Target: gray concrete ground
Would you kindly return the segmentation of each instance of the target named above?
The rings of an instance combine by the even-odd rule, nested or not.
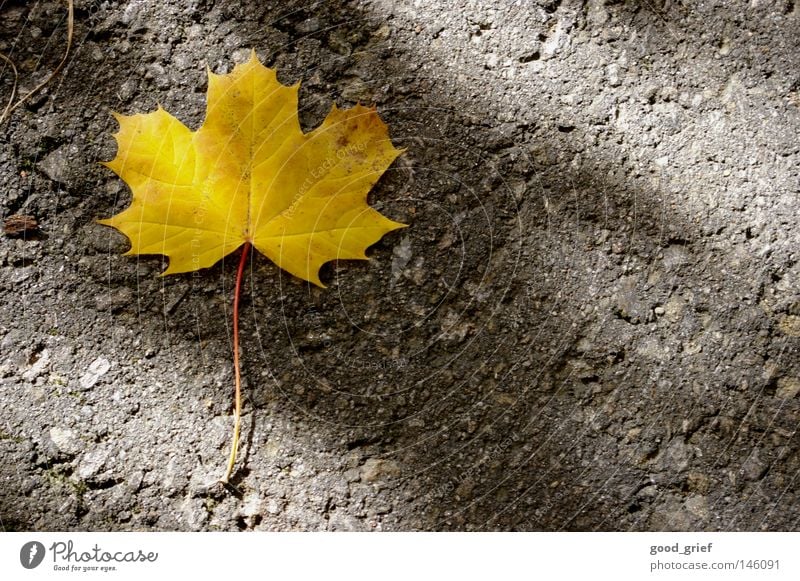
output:
[[[63,74],[5,123],[0,140],[0,212],[33,215],[42,227],[38,237],[0,237],[0,520],[3,530],[796,530],[800,521],[800,281],[798,211],[800,144],[800,6],[792,0],[730,2],[407,0],[324,2],[77,0],[74,48]],[[242,318],[246,411],[242,460],[231,491],[213,484],[224,470],[230,429],[232,390],[230,304],[236,255],[201,273],[160,278],[160,257],[125,258],[126,238],[96,223],[129,203],[128,187],[97,162],[115,156],[113,110],[131,114],[162,106],[193,128],[204,116],[206,68],[225,73],[254,48],[285,84],[301,80],[301,120],[306,130],[318,125],[331,104],[375,103],[396,144],[408,149],[376,186],[371,202],[389,217],[411,224],[372,247],[370,261],[325,266],[326,291],[308,287],[256,255],[248,268]],[[16,61],[24,90],[44,78],[59,60],[66,39],[64,2],[0,1],[0,49]],[[6,66],[0,89],[8,96],[11,76]]]

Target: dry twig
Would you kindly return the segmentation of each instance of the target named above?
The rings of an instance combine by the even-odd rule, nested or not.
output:
[[[67,45],[62,59],[56,68],[45,80],[14,102],[16,91],[18,76],[17,70],[12,60],[4,54],[0,53],[0,57],[10,65],[14,74],[14,81],[11,96],[5,108],[0,116],[0,125],[7,120],[11,113],[27,101],[30,97],[36,93],[49,83],[61,70],[66,63],[72,44],[74,25],[74,11],[73,0],[66,0],[68,14],[67,23]]]

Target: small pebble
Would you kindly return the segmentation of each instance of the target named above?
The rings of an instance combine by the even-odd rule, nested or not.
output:
[[[110,370],[111,366],[110,362],[106,358],[98,357],[90,365],[86,373],[81,378],[79,381],[81,388],[88,390],[94,386],[100,378]]]
[[[78,438],[74,431],[67,428],[56,427],[52,427],[49,432],[49,437],[58,450],[67,454],[73,455],[79,453],[83,447],[81,442]]]

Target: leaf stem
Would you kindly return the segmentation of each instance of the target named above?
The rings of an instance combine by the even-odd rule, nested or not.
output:
[[[250,247],[250,242],[245,242],[242,251],[238,268],[235,286],[233,305],[233,349],[235,389],[234,426],[231,451],[225,475],[221,482],[228,483],[233,472],[236,460],[241,427],[241,412],[242,408],[241,385],[241,378],[239,356],[239,301],[244,268]]]

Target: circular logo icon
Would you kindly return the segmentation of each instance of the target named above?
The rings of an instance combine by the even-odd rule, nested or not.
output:
[[[20,561],[23,567],[27,569],[33,569],[39,566],[45,557],[45,548],[43,544],[37,541],[30,541],[23,545],[20,551]]]

